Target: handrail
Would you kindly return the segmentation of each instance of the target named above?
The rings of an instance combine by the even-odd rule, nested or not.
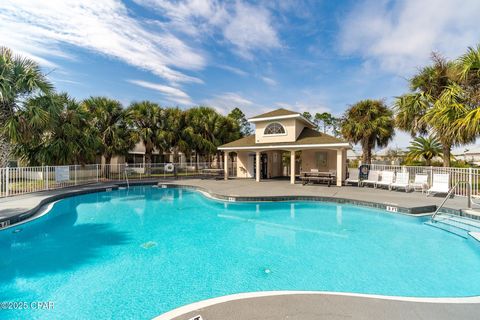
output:
[[[127,189],[129,189],[129,182],[128,178],[127,167],[125,167],[124,171],[124,175],[127,185]]]
[[[437,208],[431,218],[431,222],[434,222],[434,219],[435,217],[447,201],[450,197],[455,189],[461,184],[467,183],[466,184],[468,185],[467,190],[467,204],[468,208],[471,208],[471,186],[469,181],[459,181],[450,189],[445,198],[442,202],[440,206],[438,207]]]

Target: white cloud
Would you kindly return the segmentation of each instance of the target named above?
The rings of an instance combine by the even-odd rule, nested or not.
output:
[[[275,48],[280,46],[280,42],[274,28],[272,27],[270,14],[268,10],[260,7],[255,7],[248,4],[237,1],[235,13],[232,17],[229,23],[224,30],[224,35],[226,39],[236,46],[239,54],[246,58],[252,58],[252,49],[260,49]]]
[[[216,95],[209,99],[204,100],[203,103],[215,109],[219,112],[223,114],[228,114],[233,108],[237,107],[241,109],[245,114],[249,113],[250,109],[258,107],[254,102],[243,97],[237,93],[231,92]]]
[[[265,76],[261,76],[263,77],[260,77],[262,81],[263,81],[267,84],[273,86],[274,86],[278,83],[273,79]]]
[[[185,92],[177,88],[141,80],[126,80],[131,83],[145,88],[154,90],[159,92],[169,101],[183,105],[193,105],[190,96]]]
[[[395,2],[385,1],[368,0],[357,4],[340,24],[341,28],[339,48],[346,54],[359,53],[367,62],[373,61],[384,70],[402,74],[414,72],[416,68],[427,63],[432,51],[438,51],[450,58],[454,58],[465,51],[468,46],[476,45],[480,31],[478,20],[478,14],[480,10],[480,0],[421,0],[408,0]]]
[[[225,41],[233,45],[233,52],[244,58],[251,59],[253,50],[265,50],[280,47],[280,41],[272,21],[272,17],[268,9],[260,5],[253,5],[239,0],[235,2],[223,2],[216,0],[188,0],[182,1],[160,0],[135,0],[135,2],[150,9],[154,9],[169,20],[160,23],[170,29],[193,37],[197,39],[206,36],[211,40],[211,36],[221,35]]]
[[[217,65],[217,67],[231,72],[241,76],[248,76],[248,73],[245,71],[238,68],[226,65]]]
[[[52,66],[52,61],[46,60],[45,56],[52,57],[68,58],[70,56],[59,48],[62,43],[75,46],[117,59],[139,68],[150,71],[156,75],[173,83],[182,82],[203,82],[199,79],[174,69],[179,68],[186,70],[198,70],[204,67],[205,61],[203,56],[166,30],[152,30],[148,24],[143,24],[131,17],[123,3],[114,0],[94,1],[85,0],[81,1],[73,1],[51,0],[47,1],[11,0],[0,1],[0,37],[2,44],[22,53],[26,53],[35,58],[41,63]]]

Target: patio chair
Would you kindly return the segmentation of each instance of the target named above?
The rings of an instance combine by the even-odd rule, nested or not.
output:
[[[418,191],[418,190],[422,191],[422,193],[426,191],[428,187],[428,175],[426,174],[417,174],[416,173],[414,182],[411,184],[409,185],[415,190],[413,191]]]
[[[388,189],[391,189],[391,185],[393,182],[395,175],[396,174],[392,171],[382,171],[381,174],[381,180],[377,182],[376,186],[384,187],[388,187]]]
[[[404,188],[406,193],[407,192],[408,192],[410,184],[409,183],[409,172],[400,172],[396,174],[396,177],[395,182],[391,184],[391,187],[394,188]]]
[[[356,183],[358,186],[360,181],[359,178],[359,169],[355,168],[349,168],[348,171],[348,177],[345,181],[345,185],[347,185],[349,183]]]
[[[431,188],[427,190],[427,196],[432,194],[443,193],[448,193],[450,189],[449,184],[449,179],[450,175],[448,174],[434,174],[433,176],[433,180]]]
[[[373,170],[374,171],[369,171],[368,176],[369,177],[365,180],[362,180],[361,183],[362,186],[370,184],[374,187],[376,187],[377,182],[379,181],[380,173],[381,172],[377,171]]]

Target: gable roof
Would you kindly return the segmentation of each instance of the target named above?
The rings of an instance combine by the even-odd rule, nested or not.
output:
[[[298,137],[296,141],[290,142],[261,143],[256,143],[255,135],[251,135],[226,144],[225,144],[217,148],[220,150],[225,150],[238,148],[243,149],[256,149],[282,147],[295,147],[293,146],[306,147],[325,146],[332,145],[350,148],[350,145],[346,141],[312,129],[307,127],[305,127]]]
[[[282,108],[265,113],[249,118],[252,119],[265,118],[282,116],[295,115],[300,115],[300,113],[298,112],[296,112]]]
[[[276,120],[293,118],[296,119],[303,121],[306,125],[312,128],[316,128],[316,124],[306,118],[301,114],[298,112],[296,112],[282,108],[281,108],[253,117],[249,118],[248,121],[251,122],[269,121]]]

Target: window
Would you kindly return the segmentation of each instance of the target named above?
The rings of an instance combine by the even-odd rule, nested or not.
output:
[[[277,135],[286,134],[285,128],[279,123],[272,123],[268,125],[267,126],[264,131],[264,135]]]
[[[328,157],[327,152],[316,152],[315,155],[316,164],[317,168],[324,168],[328,166],[328,160],[327,162]]]

